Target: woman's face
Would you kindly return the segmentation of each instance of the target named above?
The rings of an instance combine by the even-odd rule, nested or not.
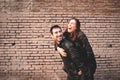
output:
[[[70,33],[74,32],[76,29],[76,22],[73,18],[73,20],[70,20],[68,24],[67,31]]]

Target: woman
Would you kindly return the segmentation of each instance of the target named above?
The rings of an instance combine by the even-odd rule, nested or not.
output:
[[[64,33],[64,37],[68,40],[72,42],[79,50],[82,50],[82,53],[83,54],[87,56],[82,59],[83,61],[84,59],[83,63],[84,61],[84,66],[85,66],[83,70],[79,70],[77,75],[75,76],[78,76],[78,78],[74,80],[93,80],[95,79],[93,78],[96,68],[96,62],[93,51],[90,45],[90,43],[89,43],[87,38],[85,34],[83,34],[85,33],[81,31],[80,27],[80,23],[78,19],[74,18],[72,18],[69,22],[67,28]],[[79,53],[75,54],[77,53],[73,54],[77,56],[73,57],[75,58],[76,65],[78,63],[79,65],[79,60],[82,56],[82,55],[78,55],[76,54],[81,54],[81,53]],[[64,56],[66,53],[65,54],[64,49],[58,47],[57,49],[60,54]],[[68,75],[67,80],[73,80],[72,78],[75,78]],[[82,77],[79,77],[80,75]],[[81,57],[78,57],[79,56]]]

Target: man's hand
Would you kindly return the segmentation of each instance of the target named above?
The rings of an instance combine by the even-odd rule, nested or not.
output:
[[[57,47],[58,52],[64,57],[68,56],[67,55],[67,54],[64,50],[63,48]]]
[[[81,69],[78,73],[78,75],[82,75],[82,71]]]

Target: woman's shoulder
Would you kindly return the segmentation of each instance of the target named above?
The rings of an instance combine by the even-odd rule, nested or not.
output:
[[[86,37],[86,34],[82,31],[80,31],[78,35],[78,38],[81,38]]]

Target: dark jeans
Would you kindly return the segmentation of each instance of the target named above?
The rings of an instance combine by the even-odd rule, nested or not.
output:
[[[83,73],[82,75],[78,76],[80,75],[67,75],[67,80],[90,80],[86,75],[85,77]]]

